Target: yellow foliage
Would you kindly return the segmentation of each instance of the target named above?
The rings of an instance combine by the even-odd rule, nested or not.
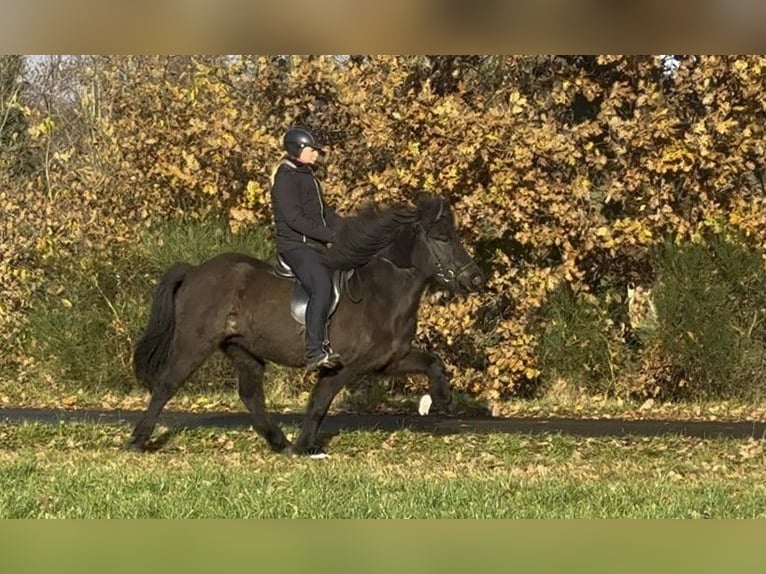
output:
[[[323,175],[328,201],[348,213],[370,198],[383,203],[410,199],[419,188],[445,194],[451,199],[462,238],[490,271],[487,292],[457,303],[425,303],[418,338],[443,353],[459,387],[497,397],[514,392],[516,385],[537,377],[535,318],[550,292],[564,281],[585,293],[596,273],[613,277],[635,269],[651,243],[668,234],[696,238],[711,222],[724,220],[766,245],[766,209],[756,171],[764,162],[763,95],[766,88],[764,56],[683,57],[674,75],[672,92],[662,86],[659,57],[599,56],[582,66],[567,58],[492,57],[437,76],[421,56],[370,56],[356,63],[327,57],[244,57],[221,60],[163,57],[101,57],[80,85],[100,87],[84,99],[78,120],[86,128],[65,135],[68,123],[42,111],[26,108],[32,151],[49,163],[0,192],[0,201],[8,220],[0,225],[2,245],[0,334],[13,341],[24,325],[25,301],[44,279],[40,262],[47,257],[78,258],[84,244],[113,247],[129,241],[146,226],[185,209],[193,214],[217,209],[228,214],[232,229],[271,223],[268,195],[271,170],[281,155],[280,136],[294,122],[309,123],[330,146]],[[87,111],[98,105],[101,111],[97,120]]]

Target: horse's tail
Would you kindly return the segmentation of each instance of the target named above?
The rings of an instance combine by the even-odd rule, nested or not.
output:
[[[165,272],[155,290],[147,325],[135,348],[133,355],[134,372],[137,379],[146,384],[151,391],[155,377],[165,364],[168,358],[175,327],[175,294],[192,266],[186,263],[177,263]]]

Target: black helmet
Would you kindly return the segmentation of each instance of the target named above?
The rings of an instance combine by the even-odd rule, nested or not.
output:
[[[283,146],[290,156],[296,157],[304,147],[309,146],[321,152],[324,151],[323,147],[309,130],[299,127],[290,127],[283,137]]]

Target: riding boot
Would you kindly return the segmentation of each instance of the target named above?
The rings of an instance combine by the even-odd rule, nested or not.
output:
[[[329,360],[337,363],[341,363],[341,355],[333,350],[330,344],[329,340],[325,340],[322,345],[323,350],[327,355]]]
[[[306,358],[307,364],[307,369],[310,371],[316,370],[321,368],[330,369],[338,367],[342,364],[340,354],[336,353],[330,346],[329,342],[326,338],[322,343],[320,350],[311,350],[307,349],[307,354]]]
[[[308,357],[306,367],[308,371],[312,371],[320,369],[331,369],[336,368],[341,365],[340,355],[331,351],[329,352],[323,352],[317,356],[313,357]]]

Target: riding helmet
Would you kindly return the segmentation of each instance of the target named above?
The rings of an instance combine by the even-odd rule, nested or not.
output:
[[[296,157],[304,147],[309,146],[321,152],[325,151],[323,147],[309,130],[301,127],[291,127],[285,132],[283,139],[283,146],[290,156]]]

